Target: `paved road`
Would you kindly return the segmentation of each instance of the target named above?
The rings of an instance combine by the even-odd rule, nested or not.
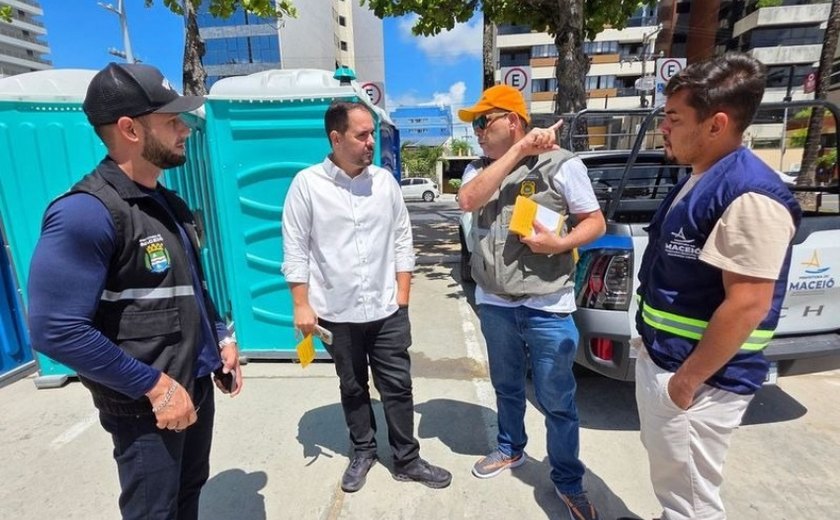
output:
[[[201,519],[279,520],[447,520],[568,519],[549,484],[543,421],[530,394],[525,422],[530,437],[528,463],[514,471],[489,480],[478,480],[468,473],[475,460],[494,446],[495,406],[470,288],[459,284],[457,264],[420,263],[414,280],[411,305],[416,426],[423,456],[455,473],[451,488],[439,490],[393,481],[381,406],[376,406],[380,463],[373,467],[364,490],[352,495],[341,492],[339,482],[347,461],[348,446],[333,367],[329,362],[317,362],[305,369],[289,362],[253,362],[247,365],[244,392],[238,399],[217,398],[217,422],[210,480],[202,496]],[[735,435],[727,467],[724,494],[730,518],[740,520],[836,518],[839,505],[840,474],[834,469],[840,457],[840,416],[837,411],[840,370],[816,375],[781,378],[778,387],[767,387],[758,394],[747,413],[745,424]],[[36,390],[30,377],[0,389],[2,484],[0,488],[0,517],[19,519],[109,519],[118,518],[116,473],[110,456],[109,439],[99,426],[87,392],[77,381],[55,390]],[[634,514],[647,519],[657,515],[656,501],[649,486],[647,464],[640,442],[632,385],[588,375],[579,379],[578,399],[581,421],[581,456],[587,466],[586,482],[605,519]],[[447,209],[425,208],[446,215]]]

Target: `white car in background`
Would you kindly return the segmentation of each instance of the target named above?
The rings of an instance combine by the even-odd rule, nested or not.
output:
[[[440,192],[436,183],[427,178],[415,177],[410,177],[401,179],[401,188],[403,199],[407,201],[412,200],[421,200],[427,202],[433,202],[436,198],[440,197]]]

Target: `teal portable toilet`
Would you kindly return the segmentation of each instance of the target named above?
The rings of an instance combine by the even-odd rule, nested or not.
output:
[[[18,75],[0,80],[0,163],[3,167],[0,189],[0,222],[10,253],[10,261],[18,287],[26,289],[30,262],[39,236],[42,216],[48,204],[94,168],[106,154],[106,148],[87,121],[81,106],[90,82],[97,70],[55,69]],[[187,142],[188,162],[180,168],[166,173],[175,185],[179,180],[188,191],[185,198],[192,208],[209,196],[191,179],[205,179],[208,161],[205,151],[203,118],[200,113],[184,116],[195,132]],[[227,299],[223,273],[219,256],[206,245],[213,242],[213,228],[212,224],[205,228],[206,241],[200,252],[208,277],[209,292],[224,312]],[[39,375],[34,384],[40,388],[61,386],[74,371],[37,352]],[[29,299],[24,289],[24,304]]]
[[[330,71],[308,69],[266,70],[249,76],[225,78],[214,84],[206,102],[208,148],[214,185],[233,315],[237,338],[243,356],[255,358],[294,358],[298,341],[294,332],[292,299],[281,270],[283,258],[281,228],[282,211],[286,194],[294,174],[311,165],[322,162],[330,150],[323,120],[327,107],[335,99],[360,101],[373,108],[368,97],[355,81],[339,82]],[[375,159],[381,159],[378,138]],[[327,357],[320,345],[317,352],[320,357]],[[376,114],[377,134],[381,117]]]
[[[7,255],[1,227],[0,225],[0,384],[6,383],[27,375],[34,369],[35,363],[27,336],[21,294]]]
[[[165,170],[162,179],[163,184],[176,192],[185,200],[192,211],[197,225],[201,247],[199,253],[210,295],[222,317],[231,322],[230,296],[227,289],[225,272],[226,266],[223,256],[221,237],[213,184],[211,178],[209,158],[207,150],[206,125],[203,107],[193,113],[183,114],[182,119],[190,126],[192,133],[186,143],[187,162],[181,167]]]
[[[10,253],[10,262],[25,303],[29,300],[26,291],[30,261],[39,236],[42,216],[49,202],[65,191],[104,156],[105,148],[88,123],[81,106],[88,85],[96,71],[75,69],[32,72],[0,79],[0,163],[3,167],[0,189],[0,217]],[[36,354],[39,375],[35,383],[38,388],[60,386],[74,371],[42,355]]]

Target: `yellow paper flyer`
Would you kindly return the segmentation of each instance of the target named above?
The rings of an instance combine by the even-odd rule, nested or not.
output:
[[[311,334],[305,337],[296,347],[297,354],[302,368],[306,368],[315,358],[315,351],[312,336]]]

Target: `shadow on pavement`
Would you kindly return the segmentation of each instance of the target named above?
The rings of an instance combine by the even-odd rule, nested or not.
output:
[[[567,509],[557,495],[549,475],[551,470],[547,457],[541,461],[528,457],[528,462],[517,468],[511,470],[513,476],[533,488],[534,500],[545,512],[548,518],[564,519],[569,518]],[[598,510],[601,518],[608,519],[633,515],[621,498],[615,494],[603,480],[587,468],[584,478],[584,486],[591,501]]]
[[[417,433],[419,439],[437,438],[454,453],[479,457],[487,454],[493,447],[488,444],[487,429],[495,431],[496,427],[496,411],[480,405],[449,399],[433,399],[416,405],[415,410],[420,416]]]
[[[259,492],[266,486],[268,478],[266,473],[262,471],[247,473],[240,469],[231,469],[222,472],[209,479],[202,490],[200,502],[200,518],[208,520],[227,520],[233,518],[241,520],[266,520],[265,497]]]

